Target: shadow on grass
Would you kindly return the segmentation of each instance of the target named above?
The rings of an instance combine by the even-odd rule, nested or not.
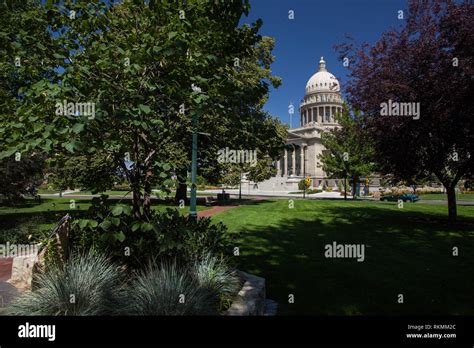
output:
[[[238,242],[241,252],[240,268],[265,277],[267,281],[267,296],[279,302],[279,314],[327,315],[456,314],[474,314],[474,299],[472,295],[474,259],[474,218],[462,218],[461,223],[451,227],[445,219],[433,214],[380,209],[376,207],[356,207],[326,206],[312,215],[298,216],[281,220],[276,224],[261,226],[249,224],[242,228]],[[365,244],[365,261],[359,262],[355,259],[333,259],[324,257],[325,245],[335,242],[339,244]],[[287,303],[289,294],[294,294],[294,304]],[[404,304],[397,303],[399,293],[404,296]],[[453,247],[459,248],[459,256],[453,256]]]

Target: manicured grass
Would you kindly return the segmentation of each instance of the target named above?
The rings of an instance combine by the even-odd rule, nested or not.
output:
[[[447,202],[447,195],[442,193],[437,194],[435,193],[433,194],[428,194],[420,195],[420,199],[425,200],[446,200]],[[457,194],[456,197],[457,200],[474,200],[474,194]]]
[[[127,194],[127,191],[122,191],[110,190],[103,193],[106,194],[110,196],[123,196]],[[71,192],[64,195],[64,196],[77,195],[92,195],[93,193],[89,191],[80,191],[76,192]],[[167,193],[164,192],[159,195],[161,198],[168,197],[173,197],[175,196],[175,192],[171,192],[167,194]],[[197,196],[212,196],[212,194],[200,193],[198,191]],[[158,197],[157,194],[159,192],[153,192],[151,197]],[[128,195],[128,197],[132,195],[131,191]],[[101,193],[97,193],[94,195],[98,195]],[[188,195],[189,197],[189,192]]]
[[[45,189],[41,189],[41,188],[37,190],[37,193],[40,194],[55,194],[60,192],[56,190]]]
[[[132,194],[131,192],[123,191],[109,190],[102,193],[110,196],[123,196],[127,195],[131,196]],[[92,195],[94,194],[92,192],[88,191],[80,191],[76,192],[70,192],[66,194],[65,195],[65,196],[76,195]],[[101,193],[96,193],[93,195],[100,195]]]
[[[49,198],[47,199],[43,198],[40,203],[39,203],[32,199],[26,199],[24,203],[18,205],[12,206],[0,206],[0,215],[5,215],[27,213],[55,212],[87,210],[90,205],[90,199],[82,199],[60,198]],[[71,208],[72,200],[74,203],[74,208]]]
[[[446,205],[405,204],[403,209],[398,209],[397,204],[365,201],[315,201],[294,199],[294,208],[290,209],[287,200],[259,201],[226,211],[213,217],[213,221],[223,221],[229,228],[230,232],[239,234],[236,242],[240,249],[239,268],[266,278],[267,297],[279,302],[279,314],[326,315],[336,315],[463,314],[474,315],[474,298],[472,294],[474,287],[474,206],[458,206],[459,224],[451,227],[447,222],[447,209]],[[365,261],[359,263],[354,259],[338,259],[324,258],[325,246],[335,241],[339,244],[365,244]],[[459,257],[452,256],[452,247],[459,247]],[[404,304],[397,303],[398,294],[404,294]],[[289,293],[294,295],[294,304],[288,304]]]
[[[59,198],[54,198],[42,199],[40,203],[32,199],[26,199],[21,205],[11,206],[0,206],[0,243],[8,241],[14,242],[23,241],[29,235],[33,235],[34,239],[40,238],[53,228],[56,223],[68,212],[73,216],[78,216],[84,213],[91,205],[91,197],[78,199],[57,197]],[[158,210],[164,210],[167,208],[176,208],[180,213],[185,214],[189,213],[189,206],[179,209],[173,205],[153,204],[151,209]],[[198,211],[209,209],[208,207],[202,206],[197,206]],[[121,201],[122,205],[123,204],[131,201]],[[70,204],[74,202],[74,207]]]
[[[50,198],[46,199],[42,199],[40,204],[32,199],[26,199],[23,204],[14,206],[0,206],[0,215],[5,215],[27,213],[56,212],[70,212],[87,210],[91,204],[91,198],[82,198],[78,199],[68,198]],[[151,209],[158,210],[163,210],[167,208],[173,208],[174,206],[159,204],[161,205],[153,204]],[[183,209],[178,210],[184,214],[188,214],[190,208],[186,205]],[[197,206],[198,211],[209,209],[208,207],[202,206]],[[121,201],[122,205],[128,201]],[[74,207],[70,204],[74,203]]]

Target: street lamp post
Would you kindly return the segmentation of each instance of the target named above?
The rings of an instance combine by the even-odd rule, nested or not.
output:
[[[194,107],[192,113],[192,153],[191,176],[191,190],[190,207],[190,211],[189,215],[191,219],[195,220],[197,219],[196,198],[196,188],[197,166],[197,145],[198,147],[197,140],[198,135],[197,128],[198,116],[198,112]],[[200,93],[201,89],[193,84],[191,87],[194,93]]]
[[[196,202],[196,187],[197,165],[197,135],[198,137],[197,130],[197,112],[193,110],[192,123],[193,127],[192,140],[192,153],[191,176],[191,180],[192,182],[191,187],[190,210],[189,216],[193,219],[197,219]]]

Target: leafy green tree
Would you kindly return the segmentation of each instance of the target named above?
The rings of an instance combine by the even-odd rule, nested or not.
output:
[[[48,55],[47,76],[23,88],[21,101],[1,132],[5,146],[2,156],[7,157],[18,151],[22,152],[37,148],[51,153],[87,157],[99,153],[111,160],[111,169],[119,168],[126,177],[133,193],[133,213],[136,218],[143,219],[149,214],[151,202],[151,188],[166,184],[171,172],[175,173],[181,183],[188,173],[191,146],[192,114],[199,113],[198,130],[211,136],[200,136],[199,151],[201,174],[205,177],[217,177],[219,170],[216,152],[223,146],[235,147],[243,143],[250,149],[261,147],[266,154],[277,151],[265,149],[258,132],[269,134],[276,132],[274,123],[262,109],[270,85],[278,86],[279,80],[271,76],[269,66],[274,59],[270,54],[274,42],[257,34],[262,22],[258,21],[253,25],[239,26],[240,16],[249,12],[248,0],[215,1],[199,0],[180,2],[164,0],[143,2],[127,0],[119,3],[69,1],[63,2],[46,1],[39,17],[44,19],[54,33],[47,38],[55,48],[43,54]],[[16,128],[24,130],[21,134],[12,132]]]
[[[241,179],[242,167],[240,164],[229,164],[223,173],[221,178],[221,182],[226,185],[233,187],[239,185]]]
[[[8,144],[19,139],[26,132],[32,132],[39,131],[38,116],[31,114],[28,130],[15,113],[25,98],[25,91],[39,81],[46,79],[51,80],[55,77],[53,69],[57,67],[56,62],[49,52],[54,52],[57,46],[48,32],[47,15],[39,2],[30,0],[16,1],[0,1],[0,150],[4,155],[0,160],[0,194],[11,200],[28,193],[33,193],[36,186],[40,184],[43,177],[44,158],[38,150],[32,151],[33,147],[39,143],[38,137],[31,138],[26,141],[22,152],[14,148],[9,148]],[[48,141],[47,146],[52,142]]]
[[[335,128],[330,131],[322,133],[321,140],[326,149],[319,157],[323,165],[323,169],[328,175],[338,178],[344,178],[345,183],[348,177],[351,179],[352,185],[353,198],[356,199],[356,186],[361,177],[369,175],[374,169],[374,165],[373,161],[374,151],[367,137],[360,121],[362,116],[359,112],[350,113],[349,106],[345,105],[341,114],[336,114],[335,117],[340,126]],[[344,185],[344,198],[347,199],[346,184]]]
[[[240,50],[229,55],[228,61],[219,70],[219,75],[228,77],[218,81],[209,92],[209,107],[200,119],[198,129],[210,135],[199,136],[199,173],[205,177],[208,181],[216,184],[222,182],[229,183],[228,167],[217,162],[217,152],[223,148],[257,150],[260,158],[267,157],[276,158],[282,150],[286,136],[286,130],[282,124],[263,110],[263,106],[267,100],[270,85],[276,88],[281,84],[281,79],[271,74],[270,66],[275,58],[271,53],[274,46],[274,39],[252,35],[252,46]],[[175,134],[180,138],[175,141],[186,146],[175,147],[175,151],[183,150],[180,157],[181,170],[178,174],[181,184],[176,193],[176,199],[186,199],[186,182],[185,177],[190,165],[191,149],[189,133],[190,131],[189,118],[180,119],[179,124],[184,125],[189,124],[188,128]],[[258,21],[255,28],[244,27],[239,29],[246,34],[249,30],[256,31],[262,23]],[[187,143],[182,142],[187,139]]]
[[[112,188],[115,182],[121,181],[119,168],[115,167],[114,163],[110,157],[96,154],[85,156],[71,156],[57,155],[47,161],[48,165],[48,182],[61,191],[68,189],[75,189],[79,188],[85,190],[89,190],[95,193],[103,192]]]

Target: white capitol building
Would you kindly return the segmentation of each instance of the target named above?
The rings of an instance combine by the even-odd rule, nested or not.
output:
[[[300,113],[299,128],[289,128],[286,142],[287,148],[276,163],[277,176],[258,184],[259,189],[289,191],[298,189],[298,182],[306,176],[311,178],[311,188],[331,187],[337,189],[338,184],[342,184],[342,180],[334,179],[329,179],[322,169],[322,165],[317,157],[325,150],[321,142],[321,133],[332,129],[338,125],[334,117],[338,113],[342,112],[343,102],[340,92],[340,84],[333,74],[327,71],[325,60],[321,57],[318,71],[310,77],[306,85],[304,98],[299,109]],[[306,166],[302,165],[306,161]]]

